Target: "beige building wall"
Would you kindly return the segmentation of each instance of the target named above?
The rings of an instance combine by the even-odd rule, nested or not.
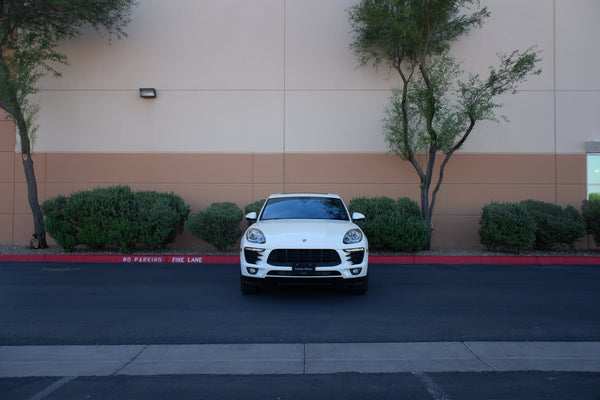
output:
[[[357,0],[140,0],[126,38],[109,44],[92,32],[62,45],[70,61],[61,80],[45,79],[37,99],[40,105],[39,136],[34,148],[41,199],[82,189],[115,184],[130,184],[133,188],[172,191],[181,195],[195,212],[215,201],[235,201],[242,207],[273,192],[312,191],[340,193],[347,201],[356,196],[407,196],[418,200],[419,186],[412,168],[396,156],[388,154],[381,132],[383,110],[392,89],[400,86],[397,76],[385,67],[360,66],[349,46],[351,35],[347,11]],[[492,16],[481,29],[455,43],[453,52],[467,70],[485,75],[489,65],[497,64],[496,53],[536,46],[543,51],[542,74],[523,84],[517,94],[504,96],[497,123],[480,123],[466,145],[450,162],[435,210],[434,245],[476,245],[479,213],[488,201],[515,201],[528,198],[578,206],[586,195],[586,168],[585,141],[600,140],[595,114],[600,107],[600,48],[598,19],[600,3],[596,0],[485,0]],[[0,242],[25,243],[33,231],[20,159],[15,152],[14,127],[0,120],[0,176]],[[151,101],[139,98],[139,87],[156,87],[159,96]],[[179,242],[195,242],[187,234]]]

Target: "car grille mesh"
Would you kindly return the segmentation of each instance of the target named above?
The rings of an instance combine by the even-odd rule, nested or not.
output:
[[[257,262],[261,260],[262,253],[263,249],[257,249],[245,248],[244,251],[244,255],[246,262],[250,263],[251,264],[257,264]]]
[[[365,253],[363,249],[356,251],[347,251],[346,257],[349,262],[354,265],[360,264],[363,262]]]
[[[330,249],[276,249],[271,252],[267,260],[268,264],[276,266],[291,266],[300,264],[318,266],[333,266],[341,264],[341,260],[337,251]]]
[[[304,274],[299,274],[293,271],[288,271],[272,270],[267,273],[267,275],[272,276],[291,277],[300,276],[304,277],[308,276],[315,277],[332,277],[341,276],[341,273],[338,271],[315,271],[310,273]]]

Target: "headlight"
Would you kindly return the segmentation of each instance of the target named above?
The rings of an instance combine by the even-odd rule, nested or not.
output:
[[[358,229],[352,229],[347,232],[346,233],[343,239],[343,243],[346,244],[351,244],[358,243],[362,240],[363,236],[362,232]]]
[[[257,243],[262,244],[266,242],[266,239],[263,233],[259,229],[253,228],[249,228],[246,233],[246,239],[251,243]]]

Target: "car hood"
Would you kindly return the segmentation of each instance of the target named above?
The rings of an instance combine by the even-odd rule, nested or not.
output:
[[[266,240],[266,245],[271,248],[339,248],[349,246],[343,244],[343,237],[347,231],[354,228],[358,228],[354,223],[347,221],[325,220],[269,220],[256,223],[251,227],[261,230],[265,236]]]

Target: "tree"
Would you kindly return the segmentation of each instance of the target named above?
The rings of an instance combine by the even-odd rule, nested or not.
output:
[[[37,248],[47,248],[42,212],[38,202],[37,186],[31,154],[31,144],[37,130],[35,120],[38,109],[36,105],[30,102],[30,96],[38,92],[37,84],[42,77],[48,75],[55,77],[61,76],[56,66],[67,64],[67,57],[57,50],[61,41],[79,36],[88,28],[92,27],[98,32],[106,32],[109,38],[126,36],[124,29],[129,22],[135,0],[0,0],[0,108],[4,110],[16,125],[20,140],[22,159],[27,184],[29,204],[32,210]]]
[[[411,163],[420,179],[421,199],[421,209],[430,231],[427,249],[431,248],[432,217],[437,195],[442,183],[446,166],[452,155],[461,148],[472,132],[477,122],[485,120],[495,120],[495,109],[502,106],[497,101],[498,96],[510,91],[514,92],[520,82],[524,81],[529,75],[542,73],[535,65],[542,59],[535,47],[500,56],[500,65],[496,68],[490,68],[489,76],[485,79],[471,73],[465,81],[461,81],[464,75],[459,63],[449,54],[452,42],[474,29],[482,26],[489,13],[486,7],[481,7],[478,0],[363,0],[348,11],[355,39],[351,44],[362,65],[371,63],[377,66],[383,62],[398,72],[402,82],[402,87],[394,91],[387,108],[383,128],[389,150]],[[437,181],[433,181],[438,154],[442,154]]]

